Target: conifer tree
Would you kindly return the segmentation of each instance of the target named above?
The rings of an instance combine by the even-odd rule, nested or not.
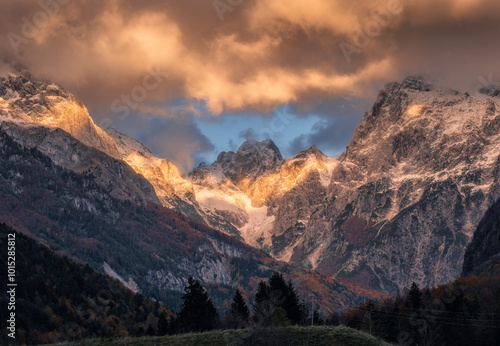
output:
[[[232,301],[230,313],[232,322],[232,328],[244,328],[248,325],[249,315],[249,310],[247,305],[239,289],[236,289],[236,291]]]
[[[288,317],[293,324],[300,324],[302,320],[304,311],[302,311],[298,295],[291,281],[289,281],[287,287],[287,295],[285,305]]]
[[[270,277],[269,284],[271,292],[271,300],[275,307],[282,307],[286,311],[288,319],[294,324],[299,324],[302,320],[302,316],[299,298],[290,280],[287,285],[282,274],[277,272]]]
[[[270,288],[265,281],[261,280],[258,286],[258,290],[255,297],[254,316],[255,322],[262,324],[266,323],[269,319],[272,314],[273,308],[274,308],[271,303],[270,296]]]
[[[183,300],[182,309],[179,314],[179,321],[181,330],[185,332],[196,331],[200,332],[215,329],[217,325],[218,314],[206,291],[199,282],[191,277],[188,280],[188,284],[185,288],[185,292],[182,298]]]
[[[408,296],[410,307],[413,310],[418,310],[420,309],[421,301],[422,301],[420,289],[419,288],[415,282],[413,282],[409,291]]]

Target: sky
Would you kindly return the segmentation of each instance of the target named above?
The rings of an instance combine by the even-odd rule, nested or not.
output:
[[[29,71],[36,76],[56,82],[82,100],[96,123],[103,127],[111,126],[141,141],[156,154],[172,161],[183,171],[189,171],[201,161],[212,162],[220,151],[236,150],[244,140],[273,138],[286,158],[314,144],[328,155],[338,155],[344,150],[356,126],[374,102],[378,91],[388,82],[399,81],[409,75],[423,75],[437,83],[463,90],[475,90],[479,85],[500,80],[499,62],[500,52],[500,3],[496,0],[231,0],[156,0],[134,1],[130,0],[88,1],[66,0],[16,1],[0,0],[0,75],[15,71]]]

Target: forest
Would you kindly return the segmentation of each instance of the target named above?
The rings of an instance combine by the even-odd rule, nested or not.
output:
[[[48,248],[0,223],[0,247],[7,247],[7,233],[16,233],[16,273],[31,273],[18,277],[19,287],[16,298],[17,328],[17,340],[24,344],[37,344],[108,337],[117,338],[147,336],[157,336],[216,330],[274,328],[317,325],[337,326],[342,325],[365,332],[388,342],[409,345],[424,345],[447,344],[451,345],[496,344],[500,341],[500,263],[493,262],[479,275],[469,276],[432,289],[420,289],[414,282],[405,294],[376,301],[368,300],[358,305],[323,317],[317,310],[311,314],[310,305],[295,288],[291,280],[286,280],[282,273],[274,272],[269,278],[258,283],[254,301],[250,302],[240,289],[236,288],[226,311],[217,311],[208,292],[199,280],[189,277],[180,302],[181,309],[176,313],[154,300],[133,292],[119,282],[84,265],[52,252]],[[3,272],[7,272],[7,252],[1,252],[0,266]],[[1,344],[9,344],[6,330],[2,327]],[[0,296],[0,304],[6,306],[9,301],[5,291]],[[7,310],[2,308],[0,315],[2,321],[7,320]],[[6,286],[6,277],[1,277],[0,284]]]

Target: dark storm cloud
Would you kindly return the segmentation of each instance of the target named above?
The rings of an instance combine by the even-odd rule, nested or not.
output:
[[[327,153],[340,153],[344,150],[346,145],[351,137],[354,130],[358,123],[359,119],[355,118],[346,118],[348,117],[338,118],[331,117],[319,121],[313,126],[311,133],[303,134],[293,139],[290,143],[287,152],[296,153],[309,148],[314,145]]]

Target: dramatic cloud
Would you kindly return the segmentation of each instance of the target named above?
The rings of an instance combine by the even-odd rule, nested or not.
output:
[[[0,0],[2,10],[0,25],[0,74],[14,68],[27,69],[38,75],[58,82],[77,95],[88,105],[103,110],[94,115],[98,120],[123,114],[123,97],[132,97],[132,103],[126,105],[137,114],[147,114],[170,119],[176,118],[166,104],[183,98],[191,114],[201,117],[250,112],[271,112],[281,105],[289,104],[304,112],[325,100],[373,100],[378,89],[386,82],[399,80],[408,74],[424,74],[452,87],[471,90],[488,78],[500,79],[498,33],[500,29],[500,3],[496,0],[383,0],[363,1],[341,0],[291,0],[139,1],[123,0],[77,2],[68,0],[14,1]],[[346,118],[325,108],[313,132],[296,139],[290,150],[311,144],[315,139],[333,147],[343,141],[344,129],[351,129],[362,113],[352,120]],[[169,77],[153,85],[144,81],[153,69]],[[327,139],[336,133],[336,129],[342,129],[338,134],[342,140]]]
[[[496,37],[499,27],[500,4],[493,0],[381,0],[366,2],[312,0],[305,2],[301,0],[207,1],[148,1],[138,3],[134,1],[84,2],[47,0],[39,2],[25,1],[2,1],[2,56],[35,72],[56,80],[83,96],[86,101],[102,103],[132,89],[143,78],[149,67],[157,66],[169,74],[169,79],[147,97],[160,100],[182,97],[205,101],[210,112],[215,114],[248,108],[267,110],[284,103],[314,102],[325,97],[373,95],[383,82],[390,81],[409,73],[438,73],[442,79],[465,85],[477,83],[477,76],[497,72],[496,58],[500,52]]]

